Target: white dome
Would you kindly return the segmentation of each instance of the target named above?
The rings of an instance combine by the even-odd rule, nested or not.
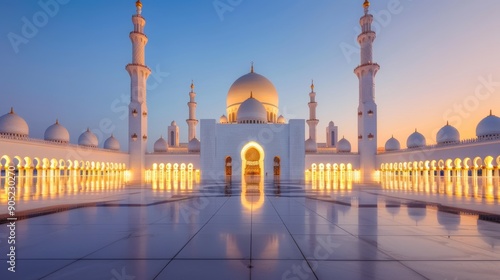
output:
[[[351,145],[349,141],[343,137],[342,139],[338,141],[337,146],[337,151],[341,153],[350,153],[351,151]]]
[[[78,140],[78,144],[82,146],[93,147],[98,147],[98,140],[95,134],[91,132],[89,128],[87,128],[87,130],[83,133],[80,136]]]
[[[452,126],[447,123],[447,124],[438,131],[436,138],[436,142],[439,144],[458,143],[460,140],[460,136],[459,132],[456,128]]]
[[[224,115],[223,114],[220,118],[220,121],[218,121],[222,124],[228,123],[228,120],[226,116]]]
[[[328,126],[331,127],[335,126],[334,125],[334,122],[332,121],[330,121]]]
[[[25,120],[14,112],[12,107],[10,112],[0,117],[0,135],[6,135],[20,137],[28,137],[29,133],[29,128]]]
[[[397,139],[392,136],[390,139],[389,138],[385,144],[385,150],[387,151],[391,151],[400,150],[400,143]]]
[[[480,121],[476,128],[476,136],[480,138],[482,138],[500,135],[500,118],[494,115],[490,112],[490,115],[486,117]]]
[[[239,108],[237,114],[237,123],[267,123],[267,112],[263,105],[257,99],[253,98],[253,94],[252,92],[250,98],[243,102]]]
[[[270,117],[269,120],[274,120],[278,111],[279,97],[276,89],[272,83],[265,77],[254,72],[252,67],[251,72],[238,78],[229,89],[226,100],[227,110],[227,115],[230,122],[234,122],[236,118],[236,113],[243,102],[247,100],[250,92],[253,92],[253,96],[263,105]]]
[[[161,136],[154,144],[154,152],[157,153],[162,153],[167,152],[168,146],[168,144],[166,140]]]
[[[200,142],[197,138],[193,138],[193,139],[189,141],[188,146],[188,151],[191,152],[199,152],[200,150]]]
[[[175,121],[175,120],[171,122],[171,126],[176,126],[177,125]]]
[[[316,152],[317,150],[317,143],[312,139],[310,138],[305,141],[305,148],[306,152]]]
[[[59,124],[58,120],[56,120],[56,122],[52,125],[47,128],[44,134],[44,140],[49,141],[51,141],[61,143],[69,143],[70,139],[70,136],[68,130],[63,126]]]
[[[410,135],[407,140],[407,148],[417,148],[421,147],[426,146],[426,140],[424,136],[420,133],[415,130],[415,132]]]
[[[277,123],[280,124],[285,124],[286,121],[283,115],[280,115],[277,120]]]
[[[118,140],[112,135],[104,142],[104,149],[115,150],[117,151],[120,150],[120,144]]]

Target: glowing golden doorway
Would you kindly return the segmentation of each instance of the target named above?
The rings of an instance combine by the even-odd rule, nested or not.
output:
[[[256,148],[252,147],[250,148],[249,148],[245,154],[246,166],[245,171],[245,175],[261,175],[260,158],[260,154],[259,152]]]
[[[259,144],[255,142],[248,142],[243,148],[241,152],[242,166],[242,176],[263,176],[264,170],[264,157],[265,157],[263,148]]]

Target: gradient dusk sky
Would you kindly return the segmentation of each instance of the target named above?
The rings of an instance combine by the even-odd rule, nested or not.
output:
[[[288,118],[306,119],[308,115],[308,96],[311,79],[315,81],[318,106],[318,137],[321,143],[325,138],[325,128],[330,120],[340,127],[338,132],[357,146],[358,81],[352,70],[359,64],[358,44],[354,41],[360,31],[358,22],[363,13],[362,0],[276,0],[272,1],[256,0],[175,0],[161,1],[143,0],[143,14],[147,22],[145,30],[149,40],[146,50],[146,62],[154,73],[148,81],[149,147],[162,135],[166,136],[167,127],[173,119],[180,125],[182,143],[187,140],[188,93],[191,80],[195,82],[198,102],[197,117],[217,119],[224,113],[227,90],[237,78],[249,72],[251,60],[255,62],[255,71],[271,80],[279,92],[281,112]],[[43,138],[44,130],[57,119],[70,131],[71,142],[76,143],[80,133],[88,127],[98,134],[101,146],[112,130],[99,125],[104,120],[110,122],[115,136],[126,151],[128,130],[127,119],[130,80],[124,66],[131,61],[131,44],[128,35],[132,28],[131,15],[135,13],[134,1],[61,0],[57,11],[48,15],[37,1],[5,1],[0,32],[1,60],[4,64],[1,75],[0,114],[7,113],[11,107],[29,123],[31,138]],[[448,121],[459,129],[462,139],[474,137],[476,124],[492,110],[494,114],[500,115],[500,0],[465,1],[445,0],[372,0],[371,13],[375,15],[377,38],[374,45],[374,59],[381,67],[376,79],[376,101],[378,105],[379,147],[393,134],[405,148],[407,136],[416,128],[426,136],[428,143],[435,143],[435,132]],[[23,36],[24,20],[38,23],[40,27],[16,47],[10,41],[13,35]],[[230,7],[225,12],[217,11],[215,4]],[[57,0],[40,0],[49,3]]]

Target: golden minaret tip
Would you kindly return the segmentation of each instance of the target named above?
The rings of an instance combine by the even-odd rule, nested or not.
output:
[[[371,3],[367,0],[365,0],[364,4],[363,2],[363,6],[365,9],[369,8],[370,4]]]
[[[139,0],[137,1],[136,2],[136,7],[138,8],[142,8],[142,2]]]

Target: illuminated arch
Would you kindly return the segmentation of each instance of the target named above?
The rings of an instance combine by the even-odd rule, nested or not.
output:
[[[463,163],[464,170],[465,169],[471,169],[472,165],[471,167],[471,159],[467,157],[467,158],[464,159],[462,163]]]
[[[483,162],[483,161],[481,157],[475,157],[473,161],[474,167],[474,169],[478,169],[482,168]]]
[[[245,172],[247,168],[247,161],[246,157],[247,153],[250,149],[255,149],[259,152],[259,157],[258,162],[260,175],[263,175],[265,169],[264,164],[265,154],[264,150],[261,145],[260,146],[257,142],[251,141],[244,145],[243,147],[240,154],[242,163],[242,179],[245,174]]]
[[[484,164],[487,169],[492,169],[494,168],[493,164],[494,158],[491,156],[487,156],[484,160]]]

